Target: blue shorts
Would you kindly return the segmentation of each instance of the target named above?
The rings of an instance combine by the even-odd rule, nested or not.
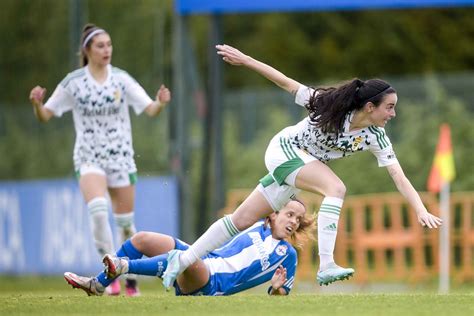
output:
[[[175,289],[175,295],[178,296],[211,296],[215,295],[216,291],[214,285],[216,283],[211,280],[214,279],[210,276],[208,281],[205,286],[193,292],[184,294],[179,287],[179,286],[176,280],[173,285]],[[181,250],[185,250],[189,248],[188,244],[176,238],[174,238],[175,242],[175,249]]]

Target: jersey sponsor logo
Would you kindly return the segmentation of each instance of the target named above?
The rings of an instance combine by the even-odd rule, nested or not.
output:
[[[287,252],[288,247],[285,245],[281,245],[277,246],[277,247],[275,251],[277,255],[278,254],[280,256],[284,256]]]
[[[352,150],[355,151],[357,150],[363,139],[361,136],[357,136],[359,137],[355,138],[354,143],[352,145]]]
[[[262,271],[267,270],[270,265],[269,259],[269,255],[266,253],[265,248],[263,242],[259,233],[255,232],[249,232],[248,234],[252,241],[252,243],[256,246],[260,258],[260,262],[262,267]]]
[[[90,117],[93,116],[106,116],[118,114],[120,112],[120,108],[118,107],[107,107],[103,108],[95,108],[91,109],[85,108],[81,109],[82,111],[82,116]]]

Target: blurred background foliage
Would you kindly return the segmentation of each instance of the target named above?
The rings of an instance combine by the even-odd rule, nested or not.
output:
[[[349,11],[302,13],[233,14],[222,17],[223,38],[225,42],[277,68],[292,78],[309,85],[332,84],[355,77],[363,78],[381,77],[390,81],[399,91],[398,117],[386,127],[402,166],[418,190],[424,190],[434,153],[440,122],[451,123],[456,166],[458,176],[452,187],[456,191],[472,191],[474,187],[474,23],[474,7],[437,9]],[[173,2],[157,0],[119,0],[81,1],[80,9],[73,9],[72,1],[42,0],[3,0],[0,4],[0,131],[0,180],[27,179],[72,176],[72,152],[74,132],[70,113],[47,124],[40,124],[35,119],[28,101],[29,90],[36,85],[46,86],[49,95],[66,74],[76,68],[78,43],[74,43],[71,22],[77,15],[106,29],[111,35],[114,47],[113,65],[128,71],[152,96],[163,81],[172,91],[173,61]],[[305,115],[304,111],[293,104],[292,98],[261,77],[243,68],[225,66],[224,125],[225,179],[227,188],[254,187],[260,177],[266,174],[263,158],[265,149],[272,136],[282,128],[295,123]],[[141,175],[170,173],[168,112],[155,119],[132,114],[136,160]],[[396,190],[384,168],[378,168],[375,158],[369,152],[331,164],[346,184],[349,194],[392,191]],[[209,42],[209,15],[188,17],[191,46],[196,58],[200,84],[206,87],[209,61]],[[190,123],[192,131],[192,160],[190,172],[196,191],[199,195],[199,170],[203,140],[202,121],[196,119]]]

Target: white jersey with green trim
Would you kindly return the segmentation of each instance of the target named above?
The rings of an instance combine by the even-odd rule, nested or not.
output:
[[[280,132],[281,136],[288,138],[291,144],[313,156],[320,161],[326,163],[330,161],[348,156],[360,151],[370,150],[376,157],[380,167],[390,165],[396,163],[397,159],[392,147],[392,145],[383,128],[372,126],[352,131],[349,130],[350,126],[350,122],[354,113],[353,111],[346,116],[344,124],[343,132],[337,136],[333,133],[324,133],[322,130],[311,123],[309,117],[307,117],[295,125],[287,128]],[[301,85],[296,94],[295,103],[302,106],[308,104],[310,96],[314,93],[314,89]]]
[[[99,83],[92,77],[87,66],[69,73],[57,87],[45,105],[45,107],[53,112],[55,116],[59,116],[68,111],[72,111],[76,135],[73,159],[76,171],[84,164],[92,164],[103,168],[125,170],[129,172],[136,172],[132,143],[131,126],[128,107],[132,106],[138,116],[152,101],[142,87],[126,72],[117,68],[107,65],[108,75],[104,83]]]

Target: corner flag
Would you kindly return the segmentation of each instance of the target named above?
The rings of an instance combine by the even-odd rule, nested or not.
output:
[[[440,134],[432,168],[430,172],[427,184],[428,191],[435,193],[439,193],[443,184],[451,182],[455,177],[455,171],[453,153],[451,142],[451,138],[449,125],[443,123],[440,128]]]
[[[439,204],[440,212],[440,218],[444,221],[440,229],[439,242],[439,293],[448,293],[450,286],[450,263],[451,259],[450,250],[450,188],[450,183],[455,177],[455,172],[453,154],[451,143],[450,129],[447,124],[440,125],[440,133],[432,168],[428,180],[427,186],[429,191],[435,193],[440,193],[440,200]]]

